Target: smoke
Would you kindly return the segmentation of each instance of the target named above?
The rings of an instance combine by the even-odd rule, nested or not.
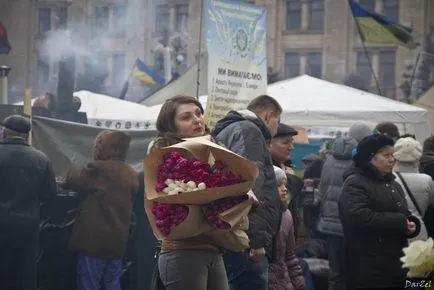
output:
[[[83,7],[72,6],[68,8],[68,14],[67,29],[50,30],[40,48],[40,53],[48,57],[39,60],[51,67],[57,67],[58,62],[64,58],[74,57],[76,65],[76,90],[86,89],[98,93],[102,93],[117,97],[122,89],[123,85],[129,74],[130,61],[127,57],[129,46],[125,51],[117,48],[117,42],[127,43],[127,14],[136,1],[130,1],[129,6],[115,6],[103,7],[98,12],[96,6],[89,5],[83,5]],[[54,93],[57,86],[57,71],[50,74],[50,83],[45,87]],[[108,77],[108,67],[114,72]],[[118,61],[113,60],[116,53]],[[95,18],[99,12],[100,18]],[[129,23],[129,27],[134,27]]]
[[[64,57],[72,56],[76,58],[76,67],[77,73],[76,90],[85,89],[98,93],[102,93],[117,97],[122,90],[125,81],[129,76],[136,57],[146,61],[143,57],[156,52],[157,42],[153,39],[147,38],[153,34],[149,26],[150,19],[155,19],[154,15],[145,15],[155,13],[155,9],[150,7],[147,1],[137,0],[129,0],[121,3],[128,3],[109,7],[109,11],[102,9],[97,12],[96,6],[85,4],[83,0],[83,5],[70,5],[68,13],[67,30],[51,30],[40,48],[42,53],[47,55],[50,67]],[[131,95],[138,100],[143,98],[143,85],[131,80],[127,97],[131,99]],[[190,43],[196,38],[184,31],[181,36],[185,42]],[[113,72],[107,79],[108,67]],[[124,11],[120,8],[116,11],[114,7],[125,7]],[[52,74],[52,82],[58,82]],[[117,61],[113,58],[114,53],[118,56]],[[55,89],[57,84],[48,86]],[[157,3],[160,5],[167,1]],[[98,21],[97,14],[101,16]],[[153,62],[147,64],[153,66]],[[150,92],[155,88],[149,88]],[[99,25],[103,28],[98,30]],[[170,37],[176,38],[174,34]],[[118,60],[124,58],[124,61]],[[195,60],[187,60],[191,62]]]

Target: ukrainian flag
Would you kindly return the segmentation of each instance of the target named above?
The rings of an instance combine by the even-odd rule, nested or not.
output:
[[[138,58],[135,63],[135,65],[132,74],[135,78],[142,81],[147,84],[156,85],[156,84],[163,85],[165,84],[165,78],[160,75],[141,61]]]
[[[414,41],[411,29],[400,24],[394,22],[381,15],[366,10],[353,0],[349,0],[349,4],[363,42],[381,44],[394,44],[403,46],[413,50],[417,45]]]

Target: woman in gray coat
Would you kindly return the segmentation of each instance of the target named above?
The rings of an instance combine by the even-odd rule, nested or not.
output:
[[[429,206],[434,206],[434,183],[430,176],[426,174],[420,173],[418,169],[419,165],[419,161],[422,155],[422,146],[418,141],[410,137],[398,139],[394,146],[394,155],[396,162],[394,169],[394,173],[397,178],[395,180],[401,185],[406,197],[407,204],[412,215],[416,216],[421,221],[421,232],[414,238],[408,241],[419,240],[426,240],[428,237],[427,231],[423,221],[426,212]]]

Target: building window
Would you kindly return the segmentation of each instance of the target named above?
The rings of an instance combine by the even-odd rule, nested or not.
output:
[[[65,29],[67,28],[68,18],[68,11],[67,7],[61,7],[57,9],[56,22],[56,29]]]
[[[103,33],[108,31],[109,29],[109,7],[107,6],[98,6],[96,7],[95,8],[95,25],[96,33]]]
[[[323,31],[324,23],[324,0],[311,0],[310,5],[309,26],[309,30],[316,31]]]
[[[297,53],[285,53],[285,63],[284,72],[285,78],[290,78],[298,76],[300,73],[300,55]]]
[[[176,30],[179,31],[187,31],[188,11],[188,4],[185,4],[181,5],[177,5],[176,8]]]
[[[154,63],[154,67],[155,71],[162,75],[163,77],[165,74],[164,62],[164,58],[163,54],[159,53],[155,55]]]
[[[51,20],[52,10],[49,8],[39,8],[38,11],[38,34],[43,37],[47,35],[47,34],[51,29]]]
[[[382,14],[386,16],[388,19],[398,23],[399,21],[399,0],[383,0],[383,12]]]
[[[307,54],[307,70],[306,70],[309,75],[317,78],[321,78],[322,74],[322,53],[320,52],[313,52]]]
[[[301,28],[302,14],[302,4],[300,0],[287,0],[287,11],[286,15],[287,21],[287,30],[300,30]]]
[[[113,80],[115,84],[121,84],[126,81],[125,80],[125,54],[123,53],[114,53],[113,56],[113,66],[112,68]]]
[[[115,36],[123,36],[125,35],[126,21],[126,6],[124,5],[118,5],[113,7],[113,25],[112,29]]]
[[[372,81],[372,72],[371,68],[372,60],[372,54],[371,52],[359,51],[361,52],[357,52],[356,69],[357,74],[366,86],[370,86]]]
[[[157,5],[156,8],[156,16],[155,31],[158,35],[162,35],[168,28],[170,19],[169,5]]]
[[[396,53],[395,51],[381,51],[379,54],[379,80],[382,86],[388,88],[395,87],[396,85],[395,75]]]
[[[41,89],[42,88],[46,87],[49,83],[50,79],[50,60],[49,55],[45,54],[39,54],[37,58],[37,73],[38,85]]]

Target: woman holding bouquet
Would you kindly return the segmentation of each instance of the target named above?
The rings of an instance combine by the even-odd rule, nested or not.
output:
[[[180,240],[162,239],[161,250],[158,262],[158,267],[161,280],[167,290],[229,290],[226,273],[221,251],[218,247],[214,246],[209,238],[203,235],[193,237]],[[208,134],[204,119],[204,111],[200,102],[193,97],[187,96],[175,96],[165,102],[159,114],[156,124],[158,135],[153,148],[165,147],[181,142],[183,138],[199,137]]]

